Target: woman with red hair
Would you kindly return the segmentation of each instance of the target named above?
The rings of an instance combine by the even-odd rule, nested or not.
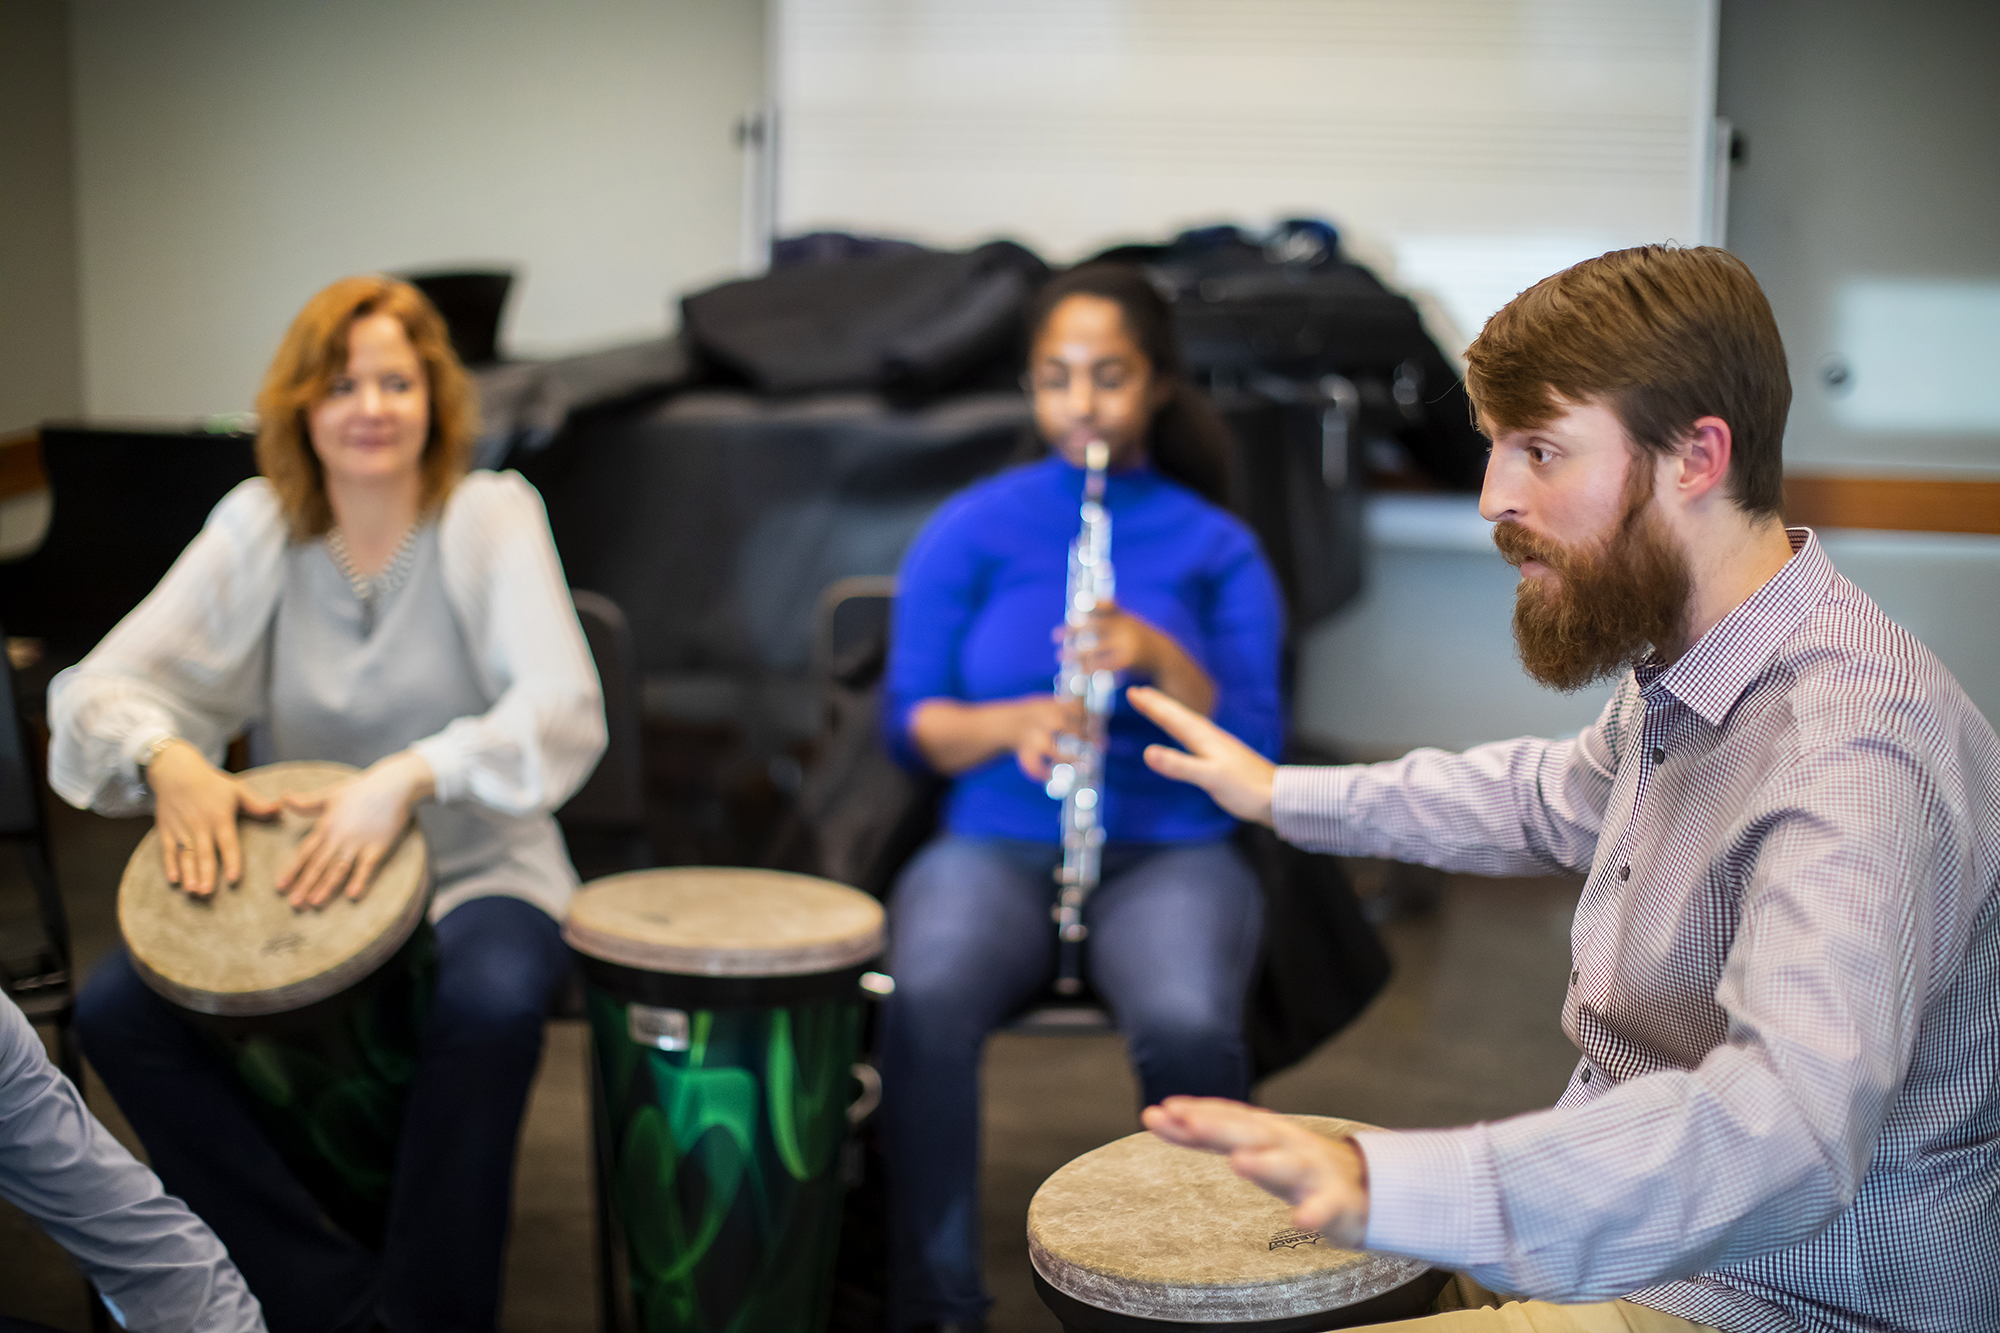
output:
[[[330,1224],[261,1129],[211,1045],[141,981],[122,950],[100,965],[78,999],[78,1025],[89,1056],[148,1149],[157,1172],[220,1234],[278,1333],[494,1328],[516,1139],[550,1001],[571,967],[556,924],[577,881],[550,813],[590,774],[606,736],[599,687],[537,494],[518,475],[467,471],[474,431],[471,392],[436,309],[405,282],[357,276],[315,295],[289,329],[260,391],[259,476],[232,490],[157,588],[50,691],[50,783],[67,801],[111,815],[154,811],[169,884],[208,896],[240,876],[237,817],[277,811],[216,764],[230,740],[248,726],[260,761],[333,760],[362,770],[337,788],[287,802],[319,818],[277,881],[301,911],[366,893],[377,864],[413,817],[430,847],[437,974],[408,1098],[380,1252]]]

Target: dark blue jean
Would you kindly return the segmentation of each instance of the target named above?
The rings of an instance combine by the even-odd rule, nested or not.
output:
[[[382,1253],[377,1255],[332,1226],[256,1124],[231,1075],[205,1038],[139,979],[122,949],[101,962],[78,998],[76,1022],[86,1054],[138,1134],[167,1190],[180,1197],[217,1232],[262,1305],[272,1333],[358,1333],[378,1320],[394,1333],[492,1333],[496,1320],[518,1132],[552,997],[573,966],[555,921],[534,905],[515,898],[485,896],[456,907],[436,925],[437,983],[406,1110]]]
[[[988,1309],[979,1256],[979,1063],[985,1037],[1049,986],[1055,966],[1053,871],[1061,856],[1057,845],[944,835],[926,846],[902,873],[892,894],[890,970],[897,985],[885,1008],[883,1036],[884,1130],[891,1212],[891,1297],[895,1328],[931,1320],[972,1321]],[[1246,1097],[1250,1071],[1241,1017],[1260,938],[1263,900],[1253,870],[1230,842],[1107,846],[1101,885],[1086,904],[1086,975],[1124,1031],[1147,1104],[1173,1094]]]

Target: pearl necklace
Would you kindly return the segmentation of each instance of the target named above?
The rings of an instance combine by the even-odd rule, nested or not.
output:
[[[361,605],[360,630],[363,638],[371,637],[375,627],[377,607],[406,582],[413,566],[417,539],[422,526],[421,521],[412,526],[385,567],[372,578],[362,575],[353,564],[345,538],[338,527],[330,528],[325,539],[328,552],[337,570],[346,581]]]

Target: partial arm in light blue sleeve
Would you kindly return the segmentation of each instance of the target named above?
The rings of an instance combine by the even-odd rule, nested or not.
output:
[[[74,1259],[131,1333],[263,1333],[261,1309],[215,1234],[179,1200],[165,1194],[156,1176],[116,1142],[86,1107],[72,1084],[49,1062],[31,1025],[10,999],[0,995],[0,1196],[36,1220]]]

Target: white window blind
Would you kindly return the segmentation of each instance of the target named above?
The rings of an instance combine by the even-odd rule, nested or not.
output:
[[[1188,225],[1319,214],[1341,226],[1359,256],[1436,295],[1463,336],[1524,285],[1590,253],[1651,240],[1709,240],[1716,0],[893,0],[775,0],[771,35],[780,123],[776,217],[783,232],[832,227],[958,245],[1007,234],[1062,262],[1122,240],[1160,238]]]

